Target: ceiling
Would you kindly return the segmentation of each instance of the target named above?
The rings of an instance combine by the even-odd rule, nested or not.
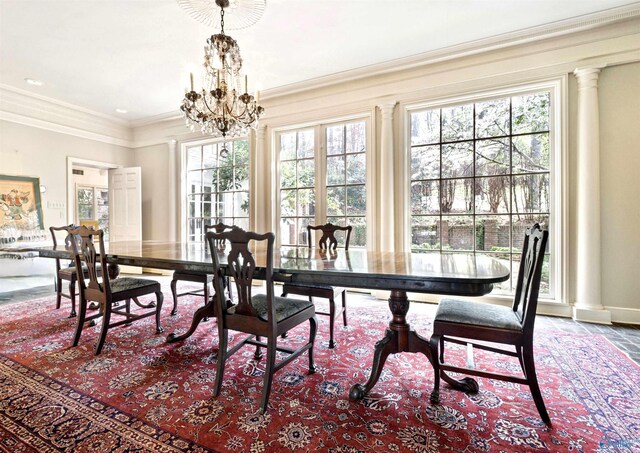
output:
[[[176,112],[189,81],[189,72],[194,72],[198,86],[204,43],[211,34],[218,32],[194,20],[172,0],[0,0],[0,84],[29,92],[96,112],[130,121]],[[265,90],[482,39],[630,4],[629,0],[268,0],[263,17],[254,25],[242,30],[225,30],[239,42],[250,85]],[[44,82],[40,87],[27,85],[25,77]],[[126,109],[128,113],[119,115],[114,109]]]

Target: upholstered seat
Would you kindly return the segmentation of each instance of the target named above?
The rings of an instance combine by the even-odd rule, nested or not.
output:
[[[273,300],[276,322],[282,321],[296,314],[301,311],[313,306],[313,303],[306,300],[296,299],[292,299],[274,296]],[[267,296],[264,294],[260,294],[252,297],[251,302],[256,311],[257,316],[264,321],[268,321],[268,311]],[[233,313],[234,307],[227,309],[228,313]]]
[[[500,306],[487,304],[480,304],[477,302],[464,300],[450,299],[444,299],[440,301],[436,316],[440,322],[453,322],[463,324],[509,330],[518,331],[522,331],[522,326],[515,313],[511,307]]]

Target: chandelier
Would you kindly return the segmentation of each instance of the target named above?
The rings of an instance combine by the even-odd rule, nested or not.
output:
[[[190,74],[190,90],[185,95],[180,108],[184,115],[187,125],[192,131],[199,129],[204,134],[209,134],[215,137],[231,138],[246,135],[250,128],[257,129],[258,121],[264,110],[259,104],[259,92],[255,97],[248,92],[248,77],[244,75],[244,86],[242,86],[242,60],[239,47],[235,39],[225,34],[224,29],[225,8],[229,8],[229,0],[215,0],[216,5],[220,8],[220,17],[221,33],[212,35],[207,41],[205,46],[204,69],[204,88],[199,92],[194,91],[193,73]]]

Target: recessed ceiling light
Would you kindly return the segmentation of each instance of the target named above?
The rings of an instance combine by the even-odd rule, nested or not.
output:
[[[128,113],[128,110],[119,108],[117,108],[116,107],[115,112],[122,114],[124,114]]]
[[[30,78],[25,78],[24,81],[29,84],[35,86],[41,86],[44,84],[41,81]]]

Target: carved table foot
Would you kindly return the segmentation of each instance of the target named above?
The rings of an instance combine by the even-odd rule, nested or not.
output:
[[[181,335],[177,335],[176,333],[172,333],[167,336],[167,342],[172,343],[184,340],[193,334],[200,322],[206,317],[211,316],[211,317],[215,316],[213,303],[208,303],[208,304],[200,308],[195,311],[191,325],[187,332]]]
[[[376,343],[371,374],[368,380],[365,384],[356,384],[350,389],[349,396],[352,400],[359,400],[365,397],[366,395],[377,382],[382,371],[386,360],[389,354],[394,354],[402,352],[422,353],[431,361],[430,352],[429,341],[412,330],[406,320],[409,304],[405,291],[392,291],[389,301],[389,306],[392,313],[393,317],[385,333],[385,337],[380,340]]]

